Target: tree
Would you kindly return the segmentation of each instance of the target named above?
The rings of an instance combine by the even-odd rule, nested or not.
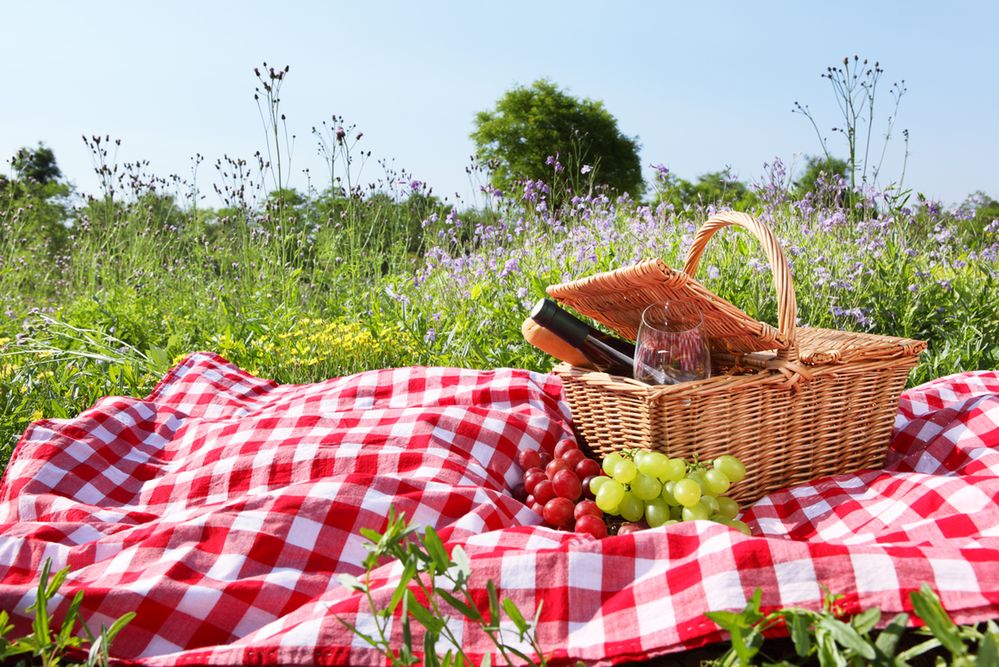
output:
[[[12,177],[0,176],[0,220],[11,217],[15,211],[19,211],[20,230],[24,238],[31,242],[22,249],[26,257],[45,253],[54,256],[64,248],[68,238],[68,221],[69,217],[68,198],[72,188],[61,180],[61,173],[51,149],[40,144],[36,149],[21,147],[9,162],[12,169]]]
[[[850,168],[849,162],[830,156],[812,156],[807,159],[805,170],[801,177],[794,183],[795,191],[798,196],[811,192],[815,192],[820,178],[827,184],[831,184],[834,178],[839,177],[846,179]]]
[[[711,172],[701,175],[696,183],[684,179],[669,173],[662,173],[657,178],[658,195],[656,201],[669,203],[678,209],[687,206],[703,206],[714,205],[742,211],[750,210],[758,203],[752,190],[734,176],[728,167],[719,171]]]
[[[492,168],[492,180],[497,187],[507,190],[519,179],[552,181],[552,165],[545,163],[548,156],[557,156],[567,173],[570,186],[593,178],[593,182],[607,186],[614,192],[639,196],[643,189],[637,139],[625,136],[618,128],[617,122],[600,101],[575,98],[559,88],[551,81],[542,79],[534,82],[531,87],[515,87],[499,99],[493,110],[478,112],[475,121],[476,127],[471,136],[477,147],[477,157]]]
[[[45,185],[61,178],[61,171],[57,165],[53,151],[40,143],[37,149],[21,147],[11,160],[11,165],[20,180],[39,185]]]

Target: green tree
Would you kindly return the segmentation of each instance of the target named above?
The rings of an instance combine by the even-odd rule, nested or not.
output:
[[[837,177],[848,178],[850,166],[847,161],[829,156],[811,156],[807,160],[804,172],[794,183],[795,192],[799,196],[816,190],[817,184],[821,176],[826,183],[830,182],[832,178]]]
[[[643,186],[637,139],[623,135],[615,119],[600,101],[574,98],[550,81],[542,79],[534,82],[530,87],[517,87],[502,95],[493,110],[478,112],[471,137],[477,146],[477,157],[492,168],[494,185],[507,191],[518,179],[542,179],[551,182],[553,165],[545,164],[548,156],[558,156],[559,164],[565,168],[568,185],[579,192],[580,184],[591,182],[608,186],[614,192],[640,196]]]
[[[44,185],[57,181],[62,175],[52,150],[40,143],[36,149],[32,149],[24,147],[20,148],[11,160],[11,166],[19,180],[33,184]]]
[[[18,236],[23,240],[18,251],[26,257],[47,255],[53,257],[64,248],[68,239],[69,210],[68,197],[71,192],[70,186],[61,180],[61,173],[52,150],[40,144],[36,149],[22,147],[9,161],[12,171],[11,177],[0,176],[0,220],[12,224],[16,218]],[[0,229],[0,234],[13,234],[12,230],[7,227]]]
[[[666,172],[656,178],[658,194],[656,201],[670,203],[679,209],[688,206],[702,206],[712,205],[746,211],[754,207],[758,202],[752,190],[734,176],[728,167],[701,175],[695,183]]]

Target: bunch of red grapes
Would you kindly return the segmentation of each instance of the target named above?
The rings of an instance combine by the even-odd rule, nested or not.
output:
[[[590,481],[601,474],[601,465],[595,460],[587,457],[573,440],[565,439],[556,444],[553,457],[546,452],[525,449],[518,452],[517,461],[524,471],[524,492],[526,496],[525,504],[543,517],[545,524],[557,529],[587,533],[597,538],[606,537],[607,531],[602,512],[597,506],[590,491]]]

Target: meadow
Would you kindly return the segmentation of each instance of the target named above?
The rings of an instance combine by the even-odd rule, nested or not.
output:
[[[189,178],[155,176],[145,163],[114,164],[115,142],[108,137],[87,137],[103,190],[92,197],[8,180],[0,200],[0,460],[4,463],[28,423],[43,417],[69,417],[106,395],[144,396],[175,361],[193,350],[212,350],[254,373],[283,382],[308,382],[370,369],[413,364],[548,369],[553,361],[521,340],[520,323],[547,285],[657,256],[678,268],[696,227],[713,211],[735,205],[763,218],[774,228],[792,265],[801,325],[875,332],[927,340],[930,348],[910,377],[910,385],[958,371],[999,367],[999,221],[991,218],[988,197],[972,198],[952,211],[910,193],[850,187],[840,177],[823,178],[809,191],[798,190],[780,160],[770,163],[739,201],[676,200],[664,167],[644,200],[609,196],[592,182],[593,174],[571,174],[552,158],[549,179],[522,181],[505,193],[490,185],[483,167],[470,165],[470,178],[481,184],[475,202],[439,200],[426,184],[371,159],[359,132],[337,118],[314,132],[330,169],[323,182],[301,192],[288,188],[278,160],[220,158],[210,186],[199,182],[196,166]],[[759,318],[775,321],[775,294],[762,252],[747,235],[729,231],[712,242],[698,277],[711,289]],[[212,208],[204,204],[212,190],[222,205]]]

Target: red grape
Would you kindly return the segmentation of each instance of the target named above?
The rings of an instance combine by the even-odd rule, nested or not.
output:
[[[620,535],[625,535],[647,529],[649,527],[643,522],[626,522],[619,527],[617,534]]]
[[[546,467],[548,463],[553,459],[552,455],[548,452],[544,451],[540,451],[539,455],[541,462],[539,467],[544,468]]]
[[[532,494],[528,494],[525,499],[523,503],[529,507],[533,507],[533,505],[537,503],[536,499],[535,498]]]
[[[578,464],[580,462],[586,458],[585,454],[579,449],[575,449],[565,452],[560,458],[573,470]]]
[[[578,521],[581,516],[586,515],[591,515],[599,518],[603,516],[602,512],[592,500],[582,500],[576,504],[574,511],[574,516]]]
[[[573,518],[573,503],[569,499],[561,497],[556,497],[545,503],[543,510],[543,517],[546,523],[555,528],[567,528],[572,524]]]
[[[574,472],[581,478],[599,475],[602,471],[599,463],[592,459],[584,458],[575,465]]]
[[[561,470],[567,470],[571,472],[571,468],[561,459],[554,459],[545,467],[545,472],[548,479],[553,479],[556,473]]]
[[[585,514],[576,519],[575,528],[575,532],[587,533],[598,539],[603,538],[607,536],[607,530],[604,521],[600,518],[591,514]]]
[[[548,479],[544,472],[544,471],[539,468],[531,468],[525,473],[524,480],[524,486],[528,493],[533,493],[535,486],[541,481]]]
[[[591,482],[597,475],[590,475],[582,478],[582,483],[583,493],[584,497],[591,500],[595,499],[595,495],[590,486]]]
[[[558,471],[553,477],[551,482],[556,495],[573,501],[579,498],[582,492],[582,487],[579,478],[569,469]]]
[[[533,494],[536,500],[541,504],[545,504],[552,499],[556,495],[551,481],[546,479],[535,486]]]
[[[560,458],[567,452],[573,450],[578,450],[578,444],[572,440],[566,439],[560,441],[556,446],[554,450],[554,458]]]
[[[536,450],[523,449],[519,451],[517,455],[517,461],[521,468],[525,470],[535,467],[541,467],[541,460],[540,456]]]
[[[534,504],[528,506],[530,509],[539,515],[543,515],[543,505],[535,501]]]

